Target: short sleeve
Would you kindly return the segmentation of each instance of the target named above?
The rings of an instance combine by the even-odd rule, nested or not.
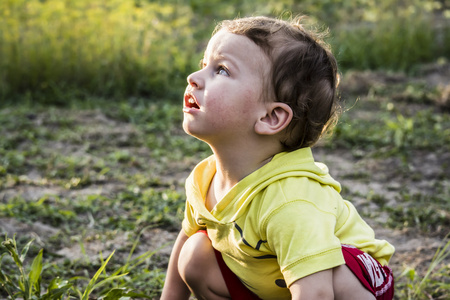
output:
[[[276,254],[281,271],[288,286],[299,279],[314,273],[341,265],[345,263],[342,253],[340,240],[334,234],[336,223],[336,215],[331,211],[323,211],[318,208],[311,202],[299,200],[295,200],[284,204],[270,214],[270,216],[265,220],[262,228],[265,232],[268,244],[272,251]]]
[[[194,234],[199,230],[201,229],[200,225],[197,222],[197,217],[195,213],[193,208],[187,200],[185,209],[184,218],[182,222],[182,228],[188,237]]]

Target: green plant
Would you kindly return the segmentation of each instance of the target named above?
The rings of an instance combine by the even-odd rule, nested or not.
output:
[[[109,276],[97,283],[98,280],[103,271],[111,258],[113,256],[114,252],[112,252],[104,262],[102,262],[101,266],[89,282],[87,286],[82,294],[81,293],[78,289],[75,289],[79,296],[80,296],[80,300],[89,300],[90,298],[90,294],[96,289],[106,284],[123,276],[127,275],[126,273],[118,274],[116,274]],[[117,292],[115,289],[111,289],[112,293],[117,294]],[[106,298],[110,296],[108,292],[105,296]]]
[[[11,299],[38,300],[54,300],[68,299],[76,296],[81,300],[86,300],[91,299],[90,295],[95,291],[107,285],[107,288],[101,290],[99,299],[111,300],[123,297],[132,297],[147,298],[149,297],[132,289],[123,286],[126,281],[122,281],[122,286],[117,287],[109,285],[113,281],[117,282],[129,275],[129,272],[141,265],[152,256],[155,252],[148,251],[137,257],[132,260],[132,255],[137,245],[139,236],[135,241],[124,266],[120,267],[110,275],[106,274],[105,269],[114,254],[114,250],[106,259],[101,261],[101,266],[89,281],[87,285],[84,289],[77,286],[76,281],[86,279],[78,276],[65,280],[59,277],[53,278],[47,286],[43,281],[43,249],[40,250],[38,254],[33,260],[30,266],[25,265],[26,256],[33,240],[29,241],[20,252],[19,250],[14,235],[13,239],[6,237],[2,244],[3,253],[0,260],[0,282]],[[18,274],[13,275],[7,274],[1,263],[6,254],[9,254],[18,269]],[[47,292],[42,293],[44,287]]]
[[[0,2],[0,76],[0,97],[22,94],[31,99],[38,97],[42,102],[66,105],[69,94],[72,98],[88,98],[88,94],[107,96],[125,94],[129,95],[138,94],[149,96],[160,96],[169,93],[173,88],[173,81],[180,83],[185,78],[178,76],[190,65],[192,30],[189,24],[191,12],[185,5],[180,6],[144,1],[70,1],[6,0]]]
[[[205,43],[217,21],[248,15],[271,15],[286,18],[299,13],[307,13],[315,21],[331,28],[332,34],[330,41],[343,69],[354,69],[377,68],[400,70],[411,70],[418,64],[432,61],[440,57],[449,58],[449,10],[439,1],[422,0],[400,1],[395,0],[373,1],[359,1],[264,0],[166,0],[133,1],[69,0],[2,0],[0,6],[0,99],[11,104],[17,98],[29,103],[36,102],[67,105],[73,101],[83,99],[88,102],[95,102],[94,95],[107,99],[134,96],[157,99],[161,97],[174,99],[182,93],[187,75],[195,69]]]
[[[439,5],[438,1],[431,1],[415,0],[402,3],[394,0],[366,2],[360,8],[351,6],[354,11],[350,23],[340,23],[334,31],[336,36],[333,41],[341,66],[345,69],[372,69],[411,70],[416,64],[430,61],[446,53],[444,49],[449,49],[448,41],[441,42],[441,37],[447,33],[432,22]],[[418,48],[417,45],[425,45]]]
[[[414,120],[411,118],[407,118],[400,114],[397,114],[397,120],[393,121],[388,119],[386,122],[387,128],[391,131],[391,135],[390,139],[396,148],[403,149],[410,146],[412,137],[411,136],[413,132],[414,128]]]
[[[22,228],[22,233],[17,237],[18,253],[30,238],[36,238],[23,264],[25,276],[29,274],[33,259],[39,252],[38,246],[43,247],[41,281],[41,296],[49,290],[60,291],[67,285],[73,284],[62,299],[82,297],[89,282],[106,259],[96,257],[92,251],[115,251],[93,286],[110,276],[128,274],[96,287],[90,297],[107,298],[131,297],[132,293],[146,292],[148,297],[159,297],[163,285],[168,256],[166,251],[144,253],[155,240],[170,242],[182,219],[185,200],[183,181],[198,161],[212,152],[206,144],[186,135],[181,128],[182,114],[180,105],[167,100],[150,102],[147,98],[141,97],[115,102],[95,99],[88,103],[77,99],[65,107],[44,106],[33,102],[19,102],[0,110],[0,219],[11,228]],[[433,89],[416,83],[416,78],[390,81],[391,73],[368,73],[370,92],[354,93],[361,100],[344,114],[325,150],[319,144],[316,150],[328,157],[332,174],[341,167],[346,169],[335,175],[343,184],[343,192],[362,209],[365,217],[391,229],[412,232],[418,237],[442,238],[450,231],[449,214],[448,156],[450,141],[450,115],[433,107]],[[448,255],[442,264],[435,267],[420,289],[438,299],[448,297],[443,288],[448,280]],[[411,299],[415,287],[421,281],[428,266],[419,264],[395,282],[398,300]],[[10,255],[4,255],[0,270],[18,286],[20,273]],[[415,264],[429,254],[426,246],[418,256],[414,248],[408,251],[408,260]],[[130,237],[149,225],[156,226],[152,230],[133,242]],[[405,139],[395,144],[395,130],[406,133]],[[404,271],[398,260],[391,266],[397,275]],[[64,251],[78,251],[81,246],[83,256],[75,258]],[[355,168],[346,168],[344,163],[348,160],[355,162]],[[8,296],[4,288],[0,288],[0,299]],[[413,120],[413,130],[407,130],[408,119]],[[365,186],[374,190],[367,194]],[[420,294],[419,299],[427,297]]]
[[[450,255],[450,240],[446,242],[449,236],[444,239],[443,245],[437,249],[432,260],[429,265],[424,277],[419,275],[414,268],[406,268],[400,276],[400,279],[406,278],[407,282],[404,284],[405,288],[400,289],[401,293],[401,299],[406,299],[410,300],[417,299],[447,299],[450,295],[450,274],[449,276],[450,267],[445,265],[439,269],[437,269]]]
[[[393,206],[384,206],[380,209],[388,213],[388,217],[385,223],[388,227],[397,229],[406,228],[413,228],[428,235],[432,235],[444,237],[448,233],[448,229],[450,225],[450,215],[447,209],[450,203],[450,199],[448,196],[448,189],[440,184],[436,184],[432,193],[413,193],[408,190],[400,191],[397,200],[397,205]]]
[[[38,254],[34,259],[28,271],[24,262],[32,241],[27,243],[19,253],[15,238],[11,239],[5,237],[5,241],[2,242],[2,250],[7,251],[1,255],[0,263],[2,262],[5,255],[7,253],[11,256],[19,271],[19,275],[14,277],[5,273],[0,264],[0,283],[12,300],[21,298],[25,300],[40,299],[44,300],[51,299],[62,299],[62,296],[67,293],[72,286],[68,281],[63,281],[56,277],[49,285],[47,289],[47,292],[41,295],[41,276],[43,265],[42,260],[43,254],[43,250],[40,250]]]
[[[76,221],[76,215],[73,211],[66,209],[65,200],[61,201],[57,196],[47,196],[42,197],[36,201],[27,201],[22,197],[19,196],[11,198],[7,203],[0,203],[0,214],[3,216],[10,217],[14,216],[19,219],[25,219],[29,221],[35,221],[41,219],[45,219],[48,223],[56,225],[63,223]]]

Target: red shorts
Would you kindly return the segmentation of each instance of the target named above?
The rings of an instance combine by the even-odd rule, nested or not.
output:
[[[388,266],[383,266],[369,255],[363,252],[355,247],[346,245],[342,245],[342,250],[346,264],[353,273],[368,290],[373,293],[377,300],[392,300],[394,293],[394,281],[392,271]],[[216,250],[214,250],[216,258],[223,276],[232,300],[260,300],[260,298],[250,291],[226,265],[220,252]],[[203,231],[206,235],[206,231]]]
[[[387,266],[383,266],[377,261],[369,255],[353,246],[346,245],[342,245],[342,250],[346,264],[353,273],[366,288],[374,294],[377,300],[389,300],[393,299],[394,293],[394,280],[392,270]]]

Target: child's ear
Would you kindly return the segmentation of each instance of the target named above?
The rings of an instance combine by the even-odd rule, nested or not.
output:
[[[272,102],[267,105],[266,115],[261,118],[256,122],[255,127],[255,132],[261,135],[273,135],[279,133],[289,125],[291,121],[293,116],[293,112],[289,105],[279,102]]]

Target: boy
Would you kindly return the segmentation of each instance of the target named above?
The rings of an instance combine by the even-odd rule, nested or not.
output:
[[[190,75],[184,98],[184,115],[183,128],[189,134],[207,143],[214,154],[197,165],[186,182],[187,202],[182,229],[174,245],[161,300],[188,299],[192,291],[199,299],[393,299],[393,276],[387,264],[394,250],[388,242],[375,239],[373,231],[359,216],[352,204],[342,199],[339,194],[340,186],[328,173],[326,166],[314,162],[310,148],[337,116],[336,88],[338,83],[336,62],[329,50],[311,33],[306,32],[298,22],[289,22],[263,17],[254,17],[221,22],[209,42],[204,56],[202,69]]]

